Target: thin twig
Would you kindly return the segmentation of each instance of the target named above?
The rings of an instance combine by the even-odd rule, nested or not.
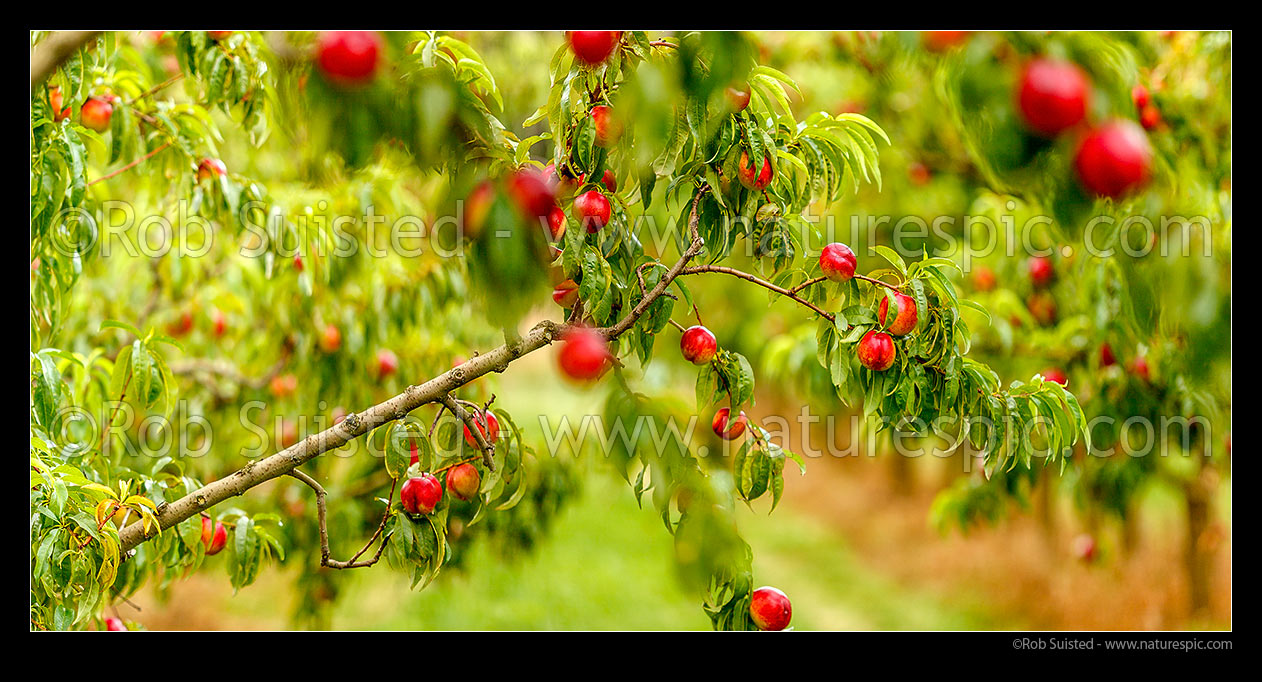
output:
[[[731,275],[759,285],[781,295],[791,299],[804,306],[809,308],[830,321],[836,320],[834,314],[826,312],[808,301],[785,289],[753,275],[731,267],[712,265],[705,265],[685,268],[681,274],[688,275],[706,273],[719,273]]]
[[[108,174],[86,183],[90,186],[112,178],[140,164],[156,155],[172,145],[172,141],[167,141],[147,154]]]
[[[472,412],[465,410],[458,401],[448,394],[444,394],[440,399],[441,403],[459,419],[465,423],[466,427],[476,442],[482,454],[483,463],[491,471],[496,470],[493,459],[494,451],[494,446],[486,441],[483,431],[484,426],[479,426],[477,419]],[[485,418],[481,419],[485,423]]]
[[[829,278],[825,276],[820,276],[806,281],[792,288],[788,289],[789,293],[794,294],[811,285],[825,281]]]
[[[327,527],[326,491],[320,484],[307,474],[297,469],[292,469],[287,474],[309,486],[316,494],[318,520],[321,548],[321,566],[337,569],[349,569],[372,566],[380,560],[389,537],[383,539],[375,555],[371,559],[361,562],[357,560],[376,542],[381,535],[390,515],[389,502],[387,502],[387,509],[377,529],[364,547],[349,560],[344,562],[331,558]],[[395,487],[393,483],[388,501],[393,499]]]
[[[157,85],[131,99],[127,103],[128,106],[165,88],[183,78],[185,74],[180,72]]]

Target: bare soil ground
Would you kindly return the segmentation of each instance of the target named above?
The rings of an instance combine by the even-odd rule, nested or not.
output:
[[[909,461],[910,485],[898,485],[889,456],[822,457],[808,460],[806,476],[786,475],[785,504],[825,519],[851,544],[856,554],[872,568],[910,586],[930,588],[945,595],[966,591],[981,595],[996,612],[1034,629],[1160,630],[1231,627],[1231,530],[1225,519],[1215,521],[1220,541],[1215,549],[1211,611],[1208,618],[1189,616],[1182,553],[1182,509],[1157,509],[1156,519],[1147,507],[1136,547],[1128,554],[1121,549],[1120,529],[1104,527],[1098,540],[1100,552],[1091,564],[1073,558],[1072,540],[1083,528],[1068,499],[1056,501],[1051,535],[1029,510],[1014,509],[1006,521],[963,534],[955,529],[944,536],[929,525],[929,509],[946,476],[948,460],[921,458]],[[760,400],[750,417],[769,413],[770,400]],[[796,407],[780,407],[778,414],[796,414]],[[838,436],[834,443],[850,442]]]

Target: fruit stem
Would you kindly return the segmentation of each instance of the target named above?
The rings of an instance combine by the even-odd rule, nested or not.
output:
[[[171,85],[184,77],[184,73],[180,72],[157,85],[131,99],[126,103],[129,107],[138,101],[155,93]]]

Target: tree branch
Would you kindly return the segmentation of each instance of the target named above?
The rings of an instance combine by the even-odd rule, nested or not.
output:
[[[612,339],[626,332],[665,290],[674,279],[684,272],[688,262],[704,248],[704,241],[699,235],[698,228],[699,214],[697,209],[700,199],[707,188],[701,186],[694,195],[689,218],[689,227],[691,242],[680,258],[665,274],[648,294],[644,296],[627,316],[614,325],[599,331],[608,339]]]
[[[483,463],[490,471],[494,471],[494,445],[487,442],[482,431],[485,425],[479,425],[473,413],[466,410],[454,399],[449,394],[441,396],[440,401],[452,414],[465,423],[466,427],[476,442],[482,454]]]
[[[158,522],[146,533],[142,523],[137,522],[120,530],[120,550],[127,552],[159,532],[223,501],[239,495],[264,482],[286,474],[295,468],[328,451],[335,449],[385,423],[402,418],[422,405],[440,401],[443,396],[487,373],[504,371],[511,362],[552,342],[563,328],[552,321],[543,321],[513,345],[505,345],[473,358],[422,384],[409,386],[404,392],[359,413],[351,413],[341,422],[272,455],[249,463],[234,473],[208,484],[176,501],[159,505],[155,516]]]
[[[112,172],[88,182],[87,185],[91,186],[119,175],[160,153],[172,145],[172,141],[167,141],[143,156]]]
[[[316,494],[317,514],[321,547],[321,565],[336,569],[349,569],[372,566],[379,561],[390,537],[383,539],[373,558],[362,562],[357,561],[377,539],[381,534],[389,517],[389,507],[376,531],[365,546],[350,560],[345,562],[332,559],[328,538],[327,524],[326,491],[317,481],[298,469],[293,469],[286,474],[310,486]],[[393,499],[394,485],[391,491],[389,499]]]
[[[99,36],[102,31],[60,31],[51,34],[32,49],[30,60],[31,89],[33,90],[50,76],[60,66],[76,52]]]
[[[731,275],[759,285],[781,295],[791,299],[804,306],[809,308],[830,321],[836,320],[834,314],[826,312],[815,305],[796,295],[793,291],[785,289],[753,275],[730,267],[710,265],[685,268],[681,274],[686,275],[706,273],[719,273]]]
[[[209,374],[223,377],[239,385],[254,389],[259,389],[268,384],[283,368],[288,359],[287,355],[280,359],[261,376],[257,377],[249,377],[242,373],[235,365],[225,360],[216,360],[200,358],[192,358],[182,361],[171,363],[170,368],[173,374],[181,375],[188,374]]]
[[[335,449],[387,422],[400,419],[421,406],[450,399],[449,393],[487,373],[505,371],[512,361],[552,343],[567,328],[552,321],[543,321],[518,340],[479,355],[422,384],[409,386],[404,392],[359,413],[351,413],[341,422],[261,460],[252,461],[232,474],[208,484],[173,502],[159,504],[154,515],[157,521],[147,531],[139,520],[119,531],[120,552],[128,553],[141,543],[206,509],[270,480],[288,474],[301,465],[328,451]],[[705,246],[697,230],[699,200],[707,188],[703,186],[694,194],[689,221],[691,244],[657,284],[634,309],[615,325],[597,331],[606,339],[614,339],[628,330]],[[479,430],[471,429],[477,438]]]

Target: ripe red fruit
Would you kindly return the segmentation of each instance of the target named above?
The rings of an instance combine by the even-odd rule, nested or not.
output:
[[[695,365],[704,365],[709,363],[715,356],[717,352],[717,340],[713,333],[703,326],[695,325],[685,330],[681,337],[681,351],[684,358]]]
[[[980,291],[988,291],[993,290],[996,285],[997,281],[995,274],[989,267],[983,266],[979,266],[974,269],[972,277],[973,284],[976,289]]]
[[[390,349],[380,349],[376,355],[378,374],[382,379],[394,373],[398,367],[398,358]]]
[[[54,121],[59,122],[70,116],[70,107],[63,108],[63,96],[59,86],[55,86],[49,89],[49,103],[52,109]]]
[[[1055,299],[1050,292],[1044,291],[1032,293],[1027,299],[1027,308],[1038,324],[1045,326],[1049,326],[1055,323],[1057,317],[1058,307]]]
[[[269,389],[273,396],[277,398],[282,398],[292,394],[296,391],[298,383],[296,376],[292,374],[276,375],[270,380]]]
[[[925,47],[931,51],[940,52],[967,41],[971,31],[922,31],[921,36]]]
[[[612,207],[610,201],[599,190],[588,190],[574,199],[574,211],[581,224],[590,233],[596,233],[609,222]]]
[[[563,175],[558,172],[554,162],[549,162],[542,171],[545,181],[557,196],[572,194],[576,186],[573,178],[567,175]],[[580,177],[579,181],[580,185],[585,174]]]
[[[292,420],[285,419],[282,424],[282,431],[280,441],[281,448],[287,448],[298,442],[299,434],[297,424]]]
[[[207,36],[213,40],[219,41],[224,39],[228,37],[232,34],[232,31],[226,30],[222,30],[218,31],[207,31]]]
[[[621,31],[570,31],[568,37],[571,48],[577,58],[581,61],[592,66],[600,64],[612,55],[619,43],[621,36]]]
[[[171,336],[178,337],[184,336],[190,332],[194,325],[193,314],[186,310],[181,313],[179,318],[168,326],[168,331]]]
[[[739,413],[735,420],[729,422],[730,408],[724,407],[715,412],[712,422],[712,430],[719,437],[725,440],[732,440],[743,434],[747,425],[747,418],[743,411]]]
[[[549,161],[543,168],[542,173],[546,182],[551,186],[555,188],[560,184],[560,177],[556,169],[556,165],[554,161]]]
[[[1074,162],[1078,177],[1085,189],[1091,193],[1116,199],[1146,184],[1150,177],[1153,161],[1153,151],[1143,130],[1133,122],[1122,120],[1113,120],[1101,126],[1087,135],[1079,145]]]
[[[931,173],[926,165],[920,162],[914,162],[908,165],[908,172],[909,180],[915,185],[922,186],[928,183],[931,179]]]
[[[1141,84],[1136,84],[1132,90],[1132,97],[1134,105],[1137,110],[1141,110],[1150,103],[1150,94],[1147,88]]]
[[[326,325],[322,331],[319,341],[319,345],[322,350],[327,353],[331,353],[335,352],[340,348],[341,340],[341,334],[339,328],[335,325],[330,323]]]
[[[382,43],[381,37],[375,31],[329,31],[321,34],[317,47],[317,63],[320,70],[329,81],[342,88],[352,88],[362,86],[372,81],[378,69]]]
[[[109,129],[114,105],[104,97],[94,96],[88,98],[80,108],[80,121],[83,126],[97,132],[103,132]]]
[[[495,186],[490,180],[484,180],[471,190],[464,203],[464,212],[462,224],[462,233],[466,238],[474,239],[481,234],[487,216],[495,198]]]
[[[128,629],[121,619],[114,617],[108,617],[105,619],[106,627],[106,631],[128,631]]]
[[[1131,361],[1130,366],[1131,373],[1137,378],[1146,382],[1150,380],[1150,373],[1149,366],[1144,356],[1137,356]]]
[[[792,611],[790,600],[782,591],[773,587],[765,586],[757,589],[752,594],[750,606],[750,615],[755,625],[762,631],[780,631],[787,627],[791,621]]]
[[[1037,287],[1044,287],[1050,284],[1055,275],[1052,261],[1049,257],[1041,256],[1034,256],[1028,260],[1027,265],[1030,277],[1033,284]]]
[[[1072,544],[1072,551],[1075,557],[1086,563],[1092,562],[1095,558],[1097,549],[1095,539],[1089,534],[1084,533],[1075,537]]]
[[[1160,112],[1155,105],[1150,104],[1144,107],[1140,112],[1139,119],[1141,124],[1144,129],[1150,131],[1159,127],[1162,123],[1162,118]]]
[[[612,193],[616,192],[617,185],[616,179],[611,170],[605,170],[602,178],[602,182],[611,194]],[[586,182],[586,174],[582,174],[579,179],[579,183],[582,184]]]
[[[205,158],[200,162],[197,171],[197,176],[199,183],[208,179],[221,177],[227,174],[226,164],[218,159]]]
[[[861,339],[856,350],[859,361],[865,367],[873,371],[883,371],[888,369],[894,364],[896,356],[896,349],[891,335],[875,330],[869,330]]]
[[[409,478],[403,485],[401,491],[401,500],[404,510],[411,514],[428,514],[434,510],[442,496],[442,488],[437,478],[429,473],[425,473],[418,477]]]
[[[498,438],[500,427],[497,419],[493,412],[488,410],[484,412],[485,425],[478,423],[478,429],[481,433],[488,443],[494,443]],[[466,424],[463,429],[465,442],[471,447],[476,448],[478,447],[477,443]]]
[[[203,544],[206,548],[205,553],[208,557],[217,554],[226,546],[227,536],[226,526],[219,522],[213,522],[209,517],[202,516],[202,530],[201,539]]]
[[[761,169],[756,171],[751,164],[747,151],[743,150],[738,165],[738,178],[742,185],[751,190],[760,191],[767,187],[772,182],[773,172],[769,157],[764,157]]]
[[[216,309],[212,316],[213,324],[213,332],[216,337],[222,337],[226,331],[226,318],[222,311]]]
[[[844,282],[853,278],[857,262],[856,257],[852,250],[845,244],[834,242],[825,246],[820,254],[819,263],[823,275],[834,282]]]
[[[1099,358],[1101,367],[1109,367],[1116,364],[1116,359],[1110,345],[1106,342],[1100,348]]]
[[[466,501],[476,496],[480,488],[480,474],[473,464],[465,463],[449,469],[446,475],[446,487],[456,498],[462,501]]]
[[[623,132],[623,126],[614,113],[612,107],[605,105],[597,105],[591,109],[591,115],[595,131],[595,145],[603,147],[607,147],[616,143]]]
[[[1026,126],[1034,132],[1047,137],[1052,137],[1084,120],[1090,99],[1090,84],[1085,74],[1074,63],[1048,58],[1040,58],[1030,62],[1023,71],[1020,82],[1018,100],[1019,109]]]
[[[529,220],[534,220],[547,217],[555,205],[555,191],[541,171],[530,168],[524,168],[516,171],[511,175],[508,181],[508,192],[523,217]]]
[[[553,240],[559,240],[564,236],[566,228],[566,216],[564,210],[558,206],[554,206],[551,210],[548,217],[550,235]]]
[[[917,324],[918,314],[915,298],[899,293],[894,293],[897,307],[895,319],[888,325],[887,332],[897,336],[902,336],[912,331]],[[881,325],[885,327],[889,301],[888,297],[882,297],[878,310],[878,320]]]
[[[586,382],[598,378],[612,361],[612,355],[604,338],[591,328],[582,327],[568,330],[561,338],[562,343],[558,356],[559,366],[564,375],[577,382]]]
[[[1063,386],[1067,386],[1068,379],[1064,372],[1057,368],[1048,368],[1042,372],[1044,380],[1057,383]]]
[[[293,265],[298,272],[302,272],[304,269],[304,263],[302,258],[300,254],[296,254],[293,261]]]
[[[750,90],[747,83],[742,90],[732,87],[726,88],[725,95],[734,113],[738,113],[744,110],[748,106],[751,96]]]
[[[579,290],[577,284],[571,279],[567,279],[557,285],[554,289],[552,295],[554,302],[566,309],[572,308],[578,299]]]

